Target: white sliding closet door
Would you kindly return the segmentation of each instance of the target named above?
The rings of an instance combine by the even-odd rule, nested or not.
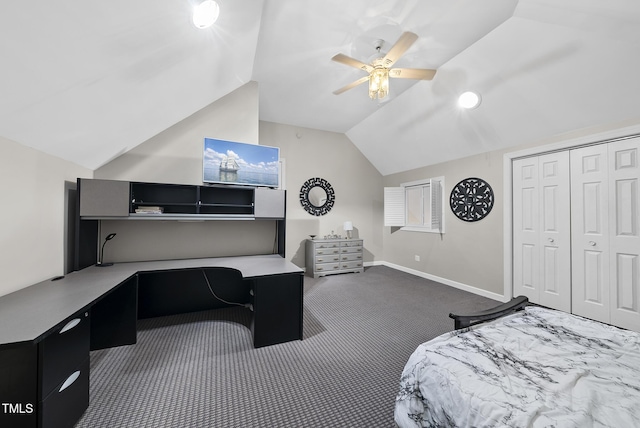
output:
[[[541,236],[540,246],[541,250],[541,285],[540,304],[567,312],[571,310],[571,275],[570,192],[569,154],[565,151],[546,155],[539,157],[540,188]]]
[[[572,260],[573,290],[572,307],[576,314],[640,332],[640,157],[640,139],[636,138],[571,150],[572,186],[572,234],[573,256]]]
[[[639,162],[640,138],[610,143],[608,149],[609,182],[610,254],[610,273],[611,323],[629,329],[640,331],[640,195],[640,167]]]
[[[513,162],[513,170],[514,278],[514,295],[525,295],[534,303],[565,311],[571,311],[571,284],[570,211],[569,152],[560,152],[536,157],[517,160]]]
[[[512,164],[513,178],[513,267],[513,296],[525,295],[533,302],[537,303],[539,292],[539,223],[538,196],[539,192],[538,173],[538,157],[514,160]]]
[[[572,312],[593,319],[608,323],[610,318],[609,267],[609,248],[608,195],[609,191],[607,167],[608,163],[607,144],[571,150],[571,200],[572,224]]]

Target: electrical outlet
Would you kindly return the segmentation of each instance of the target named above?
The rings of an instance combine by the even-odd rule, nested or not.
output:
[[[420,257],[419,255],[415,255],[414,257],[415,261],[419,262],[420,261]]]

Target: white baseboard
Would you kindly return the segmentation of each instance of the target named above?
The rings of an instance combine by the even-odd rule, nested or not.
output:
[[[365,262],[363,266],[378,266],[380,265],[385,266],[411,274],[417,276],[444,284],[452,287],[501,302],[506,302],[508,299],[503,295],[487,291],[479,288],[433,275],[413,269],[383,261],[375,261],[373,262]]]

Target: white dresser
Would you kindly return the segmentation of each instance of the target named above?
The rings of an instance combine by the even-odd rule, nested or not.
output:
[[[306,273],[310,276],[317,277],[331,274],[355,272],[363,272],[363,240],[359,239],[308,239],[306,242]]]

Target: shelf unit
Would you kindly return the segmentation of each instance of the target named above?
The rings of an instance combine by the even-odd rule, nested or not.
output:
[[[99,221],[104,220],[184,220],[189,221],[212,220],[275,220],[277,232],[277,253],[284,257],[285,249],[285,191],[272,188],[229,185],[202,185],[174,184],[79,178],[77,182],[78,204],[77,210],[75,270],[79,270],[96,262],[97,237]],[[159,207],[163,212],[135,212],[143,207]]]
[[[244,188],[165,184],[132,182],[130,191],[131,197],[131,202],[128,215],[138,217],[157,217],[159,214],[136,213],[136,209],[151,206],[162,207],[164,211],[162,215],[190,215],[207,216],[213,218],[217,216],[231,216],[252,217],[254,213],[254,188]]]

